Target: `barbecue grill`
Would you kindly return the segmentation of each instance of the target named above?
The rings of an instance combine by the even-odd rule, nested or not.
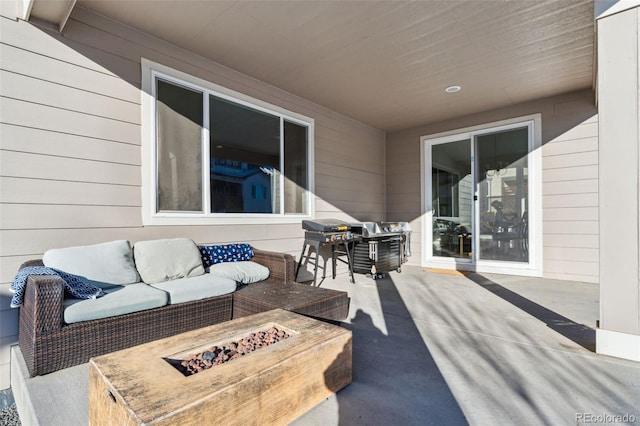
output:
[[[386,273],[395,270],[401,272],[401,265],[407,261],[407,257],[411,255],[410,244],[411,228],[407,222],[370,222],[348,223],[335,219],[325,219],[323,220],[302,220],[302,226],[305,231],[305,240],[296,271],[296,279],[302,263],[306,262],[314,265],[314,286],[316,280],[320,248],[326,245],[331,246],[331,255],[333,267],[333,278],[335,278],[336,261],[341,261],[349,266],[350,281],[355,282],[353,273],[369,274],[373,279],[380,278]],[[315,248],[316,257],[311,257],[312,253],[311,247]]]
[[[353,239],[353,235],[351,231],[351,225],[335,219],[314,220],[302,220],[302,226],[305,231],[305,238],[300,259],[296,269],[295,278],[296,280],[301,266],[304,262],[314,265],[314,274],[313,285],[316,285],[317,275],[317,271],[319,264],[320,248],[326,246],[330,247],[333,270],[332,276],[335,280],[337,260],[348,265],[351,282],[355,282],[353,275],[352,260],[352,255],[350,251],[350,246]],[[323,266],[323,279],[325,275],[325,269]]]
[[[401,265],[407,261],[407,257],[411,255],[410,244],[411,228],[407,222],[364,222],[350,224],[354,236],[352,252],[353,272],[358,273],[369,274],[373,279],[380,278],[386,273],[395,270],[401,273]]]

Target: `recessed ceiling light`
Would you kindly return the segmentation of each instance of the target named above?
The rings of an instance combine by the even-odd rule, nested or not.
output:
[[[457,85],[453,85],[446,88],[445,87],[445,92],[450,93],[455,93],[461,90],[461,86]]]

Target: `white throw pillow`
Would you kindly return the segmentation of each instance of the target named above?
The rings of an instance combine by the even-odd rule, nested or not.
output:
[[[265,280],[269,277],[270,273],[268,268],[255,262],[249,261],[241,261],[237,262],[227,262],[215,264],[210,267],[210,274],[222,276],[232,279],[237,282],[244,284],[249,284]]]
[[[57,269],[95,281],[120,285],[139,282],[140,280],[134,264],[131,247],[129,241],[123,240],[118,240],[99,244],[55,249],[48,250],[43,257],[43,262],[45,266]]]
[[[184,238],[179,238],[175,239],[164,239],[135,242],[134,249],[134,258],[137,269],[142,279],[145,283],[152,284],[175,279],[197,276],[201,275],[205,272],[201,257],[200,252],[197,246],[192,240]]]

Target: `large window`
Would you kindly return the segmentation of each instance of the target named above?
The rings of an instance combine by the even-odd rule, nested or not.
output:
[[[194,84],[194,79],[185,79],[150,69],[149,86],[152,102],[150,115],[152,131],[148,133],[151,146],[148,152],[151,156],[149,179],[153,188],[148,191],[152,218],[197,218],[225,218],[262,218],[268,221],[272,219],[309,216],[311,208],[310,198],[311,184],[310,156],[312,143],[313,121],[238,94],[229,95],[229,91],[212,84]]]

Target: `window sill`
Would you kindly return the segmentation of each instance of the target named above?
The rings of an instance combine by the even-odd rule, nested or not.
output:
[[[310,215],[270,216],[264,215],[241,214],[237,215],[214,216],[164,215],[158,215],[143,218],[143,226],[188,226],[211,225],[242,225],[265,224],[299,224],[305,219],[311,219]]]

